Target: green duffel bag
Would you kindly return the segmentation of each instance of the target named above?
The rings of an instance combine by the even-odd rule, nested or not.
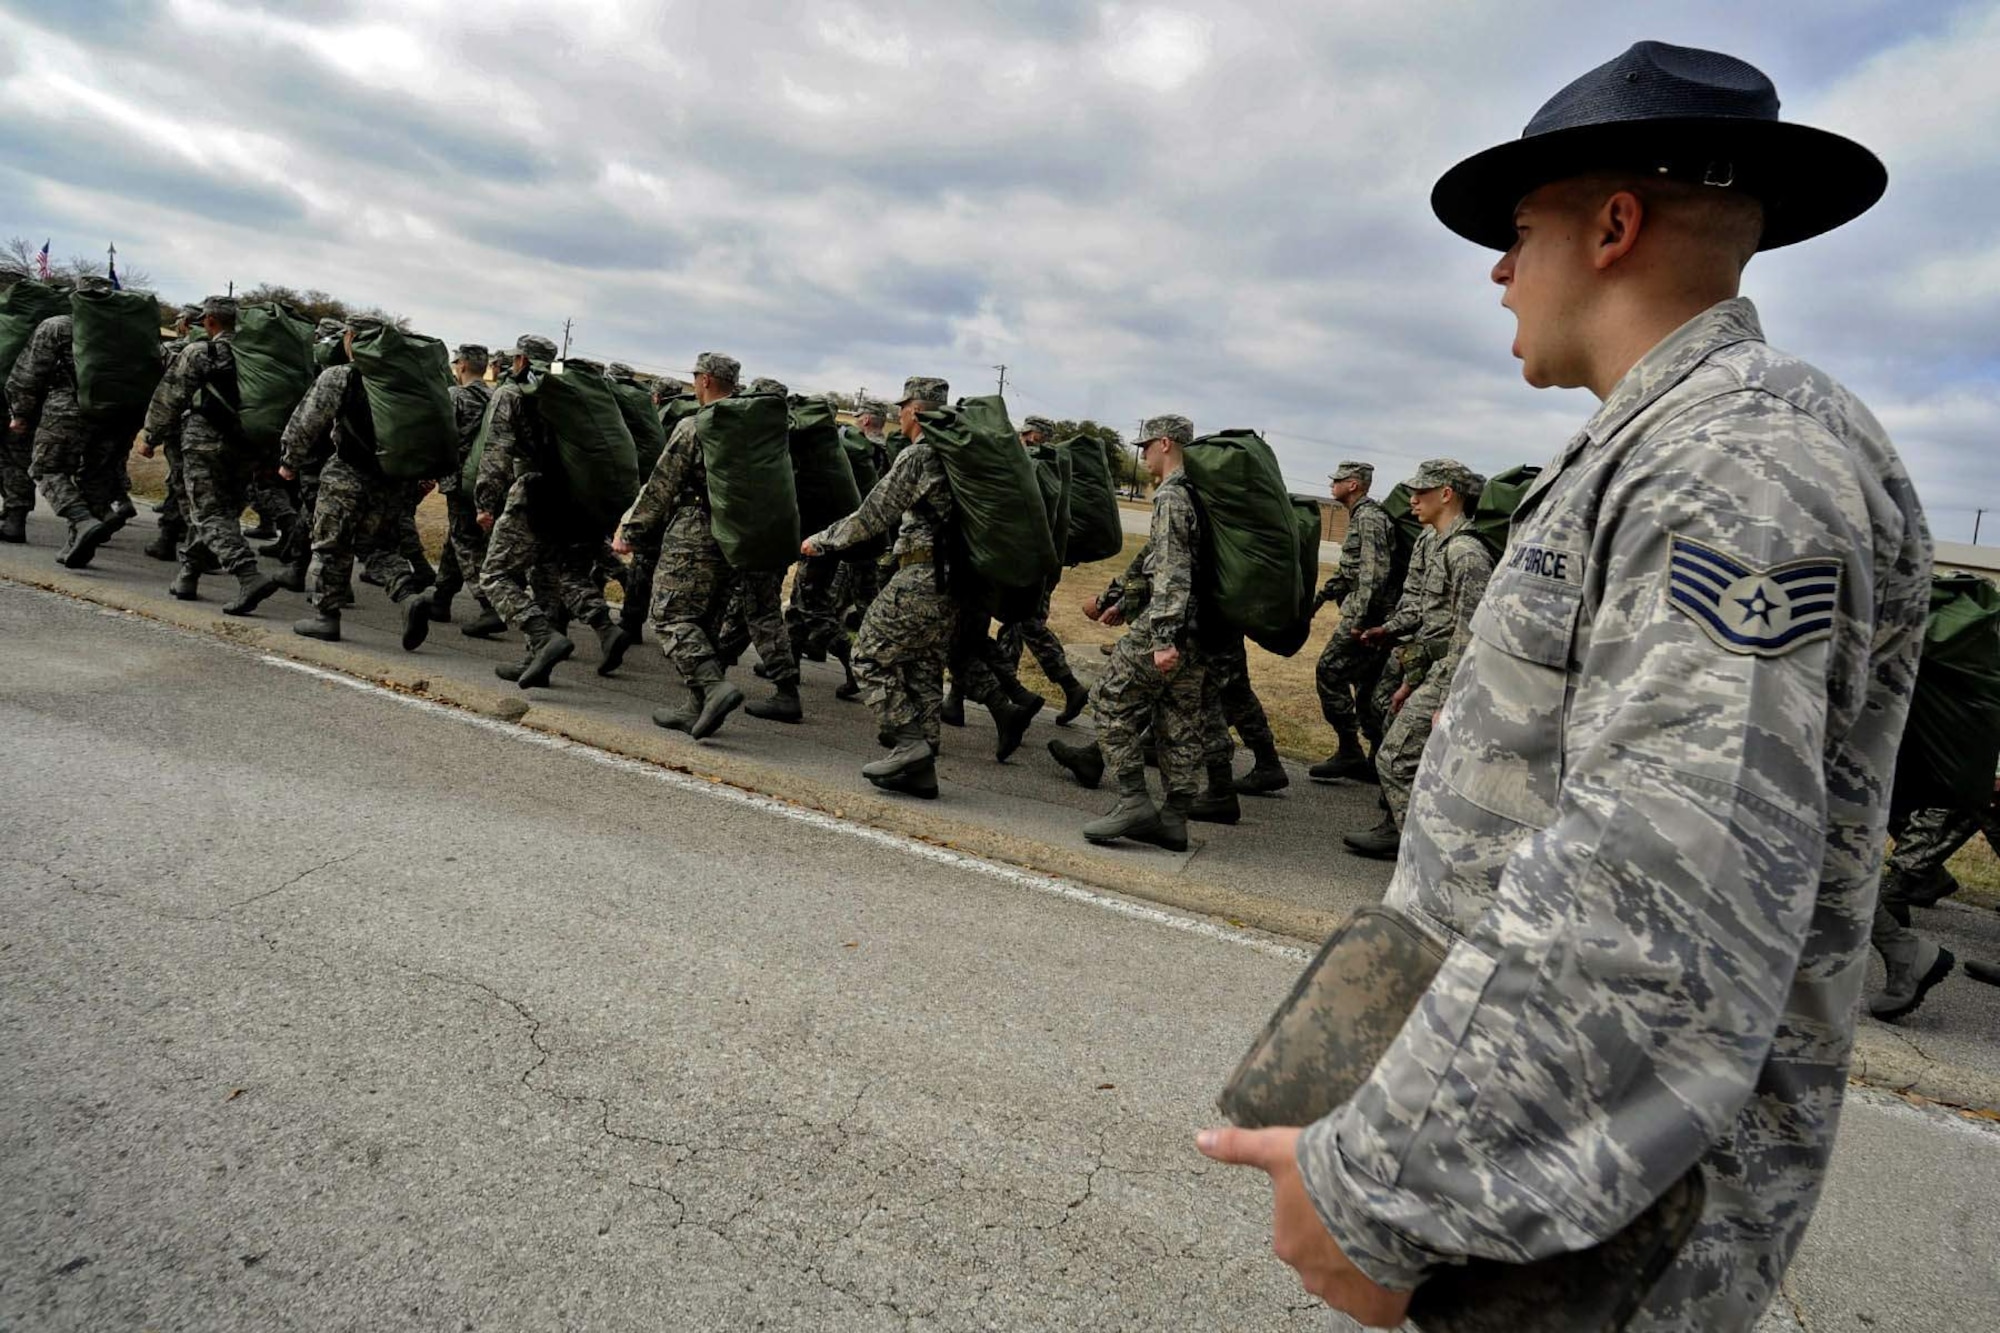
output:
[[[1052,445],[1039,445],[1030,450],[1034,462],[1059,566],[1066,566],[1069,562],[1065,559],[1071,515],[1073,484],[1073,463],[1068,451]]]
[[[351,356],[362,391],[366,422],[350,418],[349,426],[358,427],[384,475],[399,480],[436,479],[457,467],[457,426],[449,392],[449,353],[441,340],[383,324],[354,335]]]
[[[1291,627],[1280,633],[1253,636],[1260,647],[1280,657],[1294,657],[1305,645],[1310,636],[1313,624],[1313,595],[1319,585],[1319,555],[1323,531],[1323,515],[1319,502],[1293,499],[1301,579],[1305,593],[1300,614]]]
[[[873,444],[862,432],[851,427],[842,427],[840,437],[857,491],[864,498],[880,482],[880,474],[875,465]]]
[[[974,574],[997,589],[1037,588],[1058,575],[1060,568],[1035,466],[1009,419],[1004,402],[997,395],[963,398],[955,407],[920,414],[924,439],[938,452],[949,481],[957,514],[957,530]]]
[[[1185,449],[1185,468],[1200,509],[1205,549],[1197,583],[1205,610],[1221,616],[1256,642],[1283,642],[1295,630],[1312,593],[1302,574],[1298,515],[1274,454],[1257,433],[1238,429],[1199,437]]]
[[[82,291],[72,294],[69,305],[73,320],[73,348],[78,406],[85,413],[104,416],[142,417],[163,374],[158,302],[153,293]]]
[[[635,444],[614,384],[597,373],[582,371],[571,373],[552,369],[522,391],[554,448],[558,466],[555,478],[562,496],[558,511],[571,530],[588,533],[607,532],[634,500],[640,485]]]
[[[607,380],[612,388],[634,446],[640,484],[651,475],[667,442],[668,432],[663,425],[659,409],[652,403],[650,394],[640,386]]]
[[[834,408],[823,398],[800,397],[790,404],[788,440],[801,526],[806,533],[817,533],[852,513],[860,506],[861,493],[840,440]]]
[[[2000,763],[2000,589],[1975,574],[1936,575],[1920,661],[1897,765],[1892,806],[1901,812],[1938,806],[1967,811],[1983,810],[1993,799],[1996,763]]]
[[[24,279],[0,294],[0,384],[9,375],[20,354],[24,351],[40,323],[54,316],[71,313],[70,295],[45,284]]]
[[[1487,480],[1473,508],[1473,528],[1497,560],[1504,553],[1510,534],[1514,512],[1541,472],[1539,465],[1521,465],[1496,474]]]
[[[789,445],[789,414],[784,398],[774,395],[739,395],[718,400],[698,410],[696,428],[706,472],[711,531],[726,560],[739,571],[783,570],[798,560],[802,536]]]
[[[312,324],[293,314],[278,302],[248,304],[240,308],[233,342],[240,404],[239,418],[244,439],[260,450],[274,451],[293,412],[309,391],[317,374],[313,359]]]
[[[1060,446],[1071,459],[1072,479],[1067,537],[1064,547],[1066,564],[1072,566],[1112,559],[1122,553],[1125,539],[1116,489],[1105,447],[1101,441],[1088,436],[1077,436]]]
[[[488,397],[482,416],[480,427],[460,471],[461,484],[465,495],[472,496],[475,490],[479,470],[486,449],[499,396],[500,385],[496,384]]]
[[[347,362],[347,357],[341,338],[332,338],[316,341],[313,348],[313,357],[315,369],[321,371]]]

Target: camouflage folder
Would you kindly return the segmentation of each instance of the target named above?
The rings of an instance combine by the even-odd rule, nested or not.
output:
[[[1249,1050],[1218,1097],[1218,1107],[1233,1124],[1249,1128],[1310,1125],[1347,1101],[1366,1081],[1443,964],[1446,947],[1401,914],[1383,907],[1361,909],[1328,939]],[[1705,1194],[1698,1168],[1691,1171],[1620,1234],[1591,1249],[1518,1266],[1480,1259],[1436,1273],[1415,1293],[1409,1322],[1424,1333],[1523,1333],[1528,1330],[1623,1330],[1700,1219]]]

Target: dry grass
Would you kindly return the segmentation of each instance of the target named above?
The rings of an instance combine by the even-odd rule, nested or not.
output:
[[[1972,905],[2000,910],[2000,857],[1983,836],[1976,836],[1948,862],[1948,868],[1963,887],[1956,900]]]

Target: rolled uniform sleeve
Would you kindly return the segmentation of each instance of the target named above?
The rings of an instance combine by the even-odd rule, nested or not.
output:
[[[1339,598],[1339,610],[1343,626],[1365,628],[1370,613],[1380,601],[1391,574],[1394,544],[1392,522],[1383,508],[1373,502],[1356,505],[1352,519],[1361,536],[1356,549],[1355,569],[1347,570],[1345,561],[1336,576],[1345,579],[1346,585]]]
[[[903,515],[918,498],[922,487],[925,452],[911,447],[901,451],[855,512],[808,539],[823,553],[830,554],[882,538],[896,530]]]
[[[502,385],[496,392],[487,429],[488,439],[475,479],[474,495],[477,511],[498,516],[505,508],[507,496],[515,481],[533,473],[527,458],[529,446],[525,405],[518,383]]]
[[[144,426],[149,441],[161,442],[178,437],[182,415],[191,407],[193,394],[207,376],[207,356],[197,352],[208,345],[204,343],[184,349],[172,358],[148,405]]]
[[[689,415],[677,423],[667,444],[621,526],[621,537],[630,544],[642,544],[674,516],[674,504],[686,486],[699,446],[695,417]]]
[[[1397,605],[1381,627],[1392,641],[1406,640],[1416,634],[1422,624],[1426,587],[1429,581],[1429,565],[1436,551],[1437,541],[1435,532],[1427,527],[1418,538],[1412,551],[1409,565]]]
[[[1449,684],[1471,639],[1472,623],[1492,576],[1495,563],[1486,545],[1476,538],[1467,537],[1444,544],[1441,553],[1446,565],[1446,595],[1453,627],[1449,645],[1442,658],[1430,668],[1430,678]]]
[[[1827,700],[1865,689],[1868,634],[1844,613],[1832,637],[1770,654],[1727,648],[1667,596],[1676,537],[1702,543],[1760,571],[1811,558],[1838,561],[1845,607],[1869,606],[1869,534],[1827,489],[1800,486],[1759,516],[1715,505],[1715,496],[1768,493],[1767,474],[1741,463],[1726,409],[1636,449],[1605,496],[1590,547],[1591,583],[1575,587],[1510,569],[1473,616],[1469,670],[1452,691],[1426,763],[1446,801],[1504,763],[1509,747],[1554,748],[1552,791],[1528,783],[1479,789],[1501,814],[1519,816],[1489,906],[1451,950],[1436,980],[1363,1090],[1301,1137],[1298,1159],[1318,1211],[1343,1251],[1376,1282],[1409,1289],[1433,1267],[1473,1256],[1518,1263],[1597,1244],[1627,1225],[1730,1131],[1765,1070],[1813,916],[1825,853]],[[1745,438],[1741,458],[1771,447],[1768,434]],[[1417,902],[1412,911],[1447,920],[1438,902]],[[1469,572],[1460,580],[1459,605],[1475,597]]]

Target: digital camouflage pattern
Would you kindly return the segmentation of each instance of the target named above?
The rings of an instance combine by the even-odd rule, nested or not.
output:
[[[393,600],[400,601],[411,592],[415,574],[398,541],[396,527],[414,484],[364,474],[338,454],[329,459],[321,471],[313,513],[311,561],[307,575],[306,601],[316,609],[337,614],[342,608],[353,605],[352,572],[357,555]]]
[[[30,425],[27,472],[55,513],[73,521],[90,517],[93,511],[100,512],[119,495],[106,470],[115,464],[115,435],[103,423],[90,421],[81,411],[76,398],[71,316],[60,315],[41,321],[7,378],[6,395],[11,416]]]
[[[1884,867],[1876,909],[1871,926],[1871,944],[1888,959],[1913,959],[1921,943],[1912,926],[1911,908],[1931,905],[1957,892],[1961,886],[1946,864],[1950,857],[1982,831],[1991,849],[2000,850],[2000,801],[1975,811],[1933,806],[1891,818],[1889,833],[1894,843]]]
[[[1325,720],[1343,739],[1361,735],[1373,742],[1382,735],[1384,720],[1372,697],[1384,665],[1385,649],[1364,644],[1353,636],[1353,631],[1378,626],[1395,605],[1400,590],[1393,581],[1394,523],[1380,503],[1362,495],[1350,511],[1339,563],[1320,591],[1318,601],[1336,603],[1340,620],[1316,664],[1315,686]],[[1359,477],[1367,465],[1343,463],[1334,475],[1336,480]]]
[[[1361,1092],[1303,1134],[1298,1158],[1315,1205],[1344,1252],[1375,1280],[1404,1289],[1471,1255],[1516,1262],[1597,1243],[1617,1232],[1697,1164],[1709,1201],[1696,1235],[1649,1297],[1634,1328],[1744,1330],[1755,1324],[1810,1221],[1835,1137],[1883,850],[1888,794],[1929,604],[1930,544],[1913,487],[1880,427],[1859,402],[1819,371],[1766,345],[1750,302],[1733,298],[1692,319],[1639,361],[1524,499],[1415,787],[1400,861],[1385,900],[1450,941],[1442,971]],[[1839,570],[1832,634],[1773,653],[1724,646],[1668,595],[1675,538],[1697,541],[1753,571],[1735,596],[1756,604],[1761,572],[1798,560],[1834,560]]]
[[[1149,539],[1134,564],[1137,578],[1122,580],[1120,604],[1128,630],[1119,640],[1090,697],[1108,773],[1120,775],[1144,771],[1143,738],[1152,730],[1167,794],[1192,796],[1199,789],[1206,748],[1203,719],[1203,670],[1193,622],[1196,562],[1201,540],[1198,514],[1185,472],[1177,468],[1155,490]],[[1155,650],[1180,647],[1182,659],[1172,672],[1162,672],[1152,659]],[[1164,430],[1177,429],[1172,418],[1157,418],[1147,424]],[[1144,583],[1144,597],[1132,596],[1137,581]]]
[[[1042,590],[1031,614],[1019,620],[1003,624],[995,637],[1000,661],[1011,671],[1017,671],[1024,650],[1032,654],[1044,675],[1052,682],[1060,682],[1073,676],[1063,645],[1047,624],[1054,586],[1053,583]]]
[[[548,609],[533,587],[537,572],[550,584],[556,600],[578,620],[595,626],[604,623],[609,614],[597,568],[599,542],[595,539],[554,539],[537,531],[530,477],[517,475],[489,535],[485,560],[481,567],[480,590],[487,604],[511,627],[520,628]]]
[[[649,614],[663,655],[690,688],[707,689],[723,680],[714,645],[734,589],[733,573],[711,531],[705,468],[694,415],[679,421],[623,523],[620,535],[637,550],[658,546]]]
[[[1404,670],[1383,672],[1373,704],[1387,724],[1374,757],[1382,794],[1398,827],[1405,823],[1411,789],[1432,730],[1432,719],[1448,691],[1459,661],[1470,640],[1472,620],[1493,574],[1494,560],[1467,516],[1462,515],[1436,540],[1427,565],[1423,596],[1437,599],[1442,611],[1427,605],[1419,608],[1419,622],[1427,627],[1444,620],[1451,627],[1444,640],[1424,639],[1396,650],[1406,665]],[[1400,711],[1388,715],[1391,699],[1380,686],[1396,675],[1414,687]]]
[[[436,590],[441,599],[453,596],[470,581],[474,584],[477,603],[490,609],[490,601],[479,584],[489,543],[488,533],[477,524],[478,506],[463,486],[462,471],[478,436],[493,390],[485,381],[475,381],[450,389],[458,438],[457,466],[438,480],[438,490],[445,496],[448,525],[446,543],[438,564]],[[477,353],[479,361],[485,361],[484,349],[472,344],[459,347],[458,358],[471,362],[468,353]]]
[[[258,570],[257,558],[242,536],[240,517],[251,495],[257,463],[254,452],[237,436],[227,433],[203,410],[219,401],[223,411],[236,396],[236,367],[232,336],[226,332],[215,338],[192,343],[172,362],[154,392],[144,420],[148,439],[178,437],[179,466],[191,530],[190,559],[205,549],[225,571],[239,574]]]
[[[348,391],[354,371],[351,363],[330,367],[320,372],[306,396],[294,410],[280,437],[280,463],[298,474],[318,471],[337,450],[340,432],[339,411]]]
[[[1232,627],[1216,640],[1205,639],[1202,648],[1204,672],[1202,698],[1204,762],[1210,764],[1229,762],[1235,750],[1229,732],[1232,727],[1245,745],[1258,755],[1275,753],[1276,743],[1265,710],[1250,681],[1244,636]]]

